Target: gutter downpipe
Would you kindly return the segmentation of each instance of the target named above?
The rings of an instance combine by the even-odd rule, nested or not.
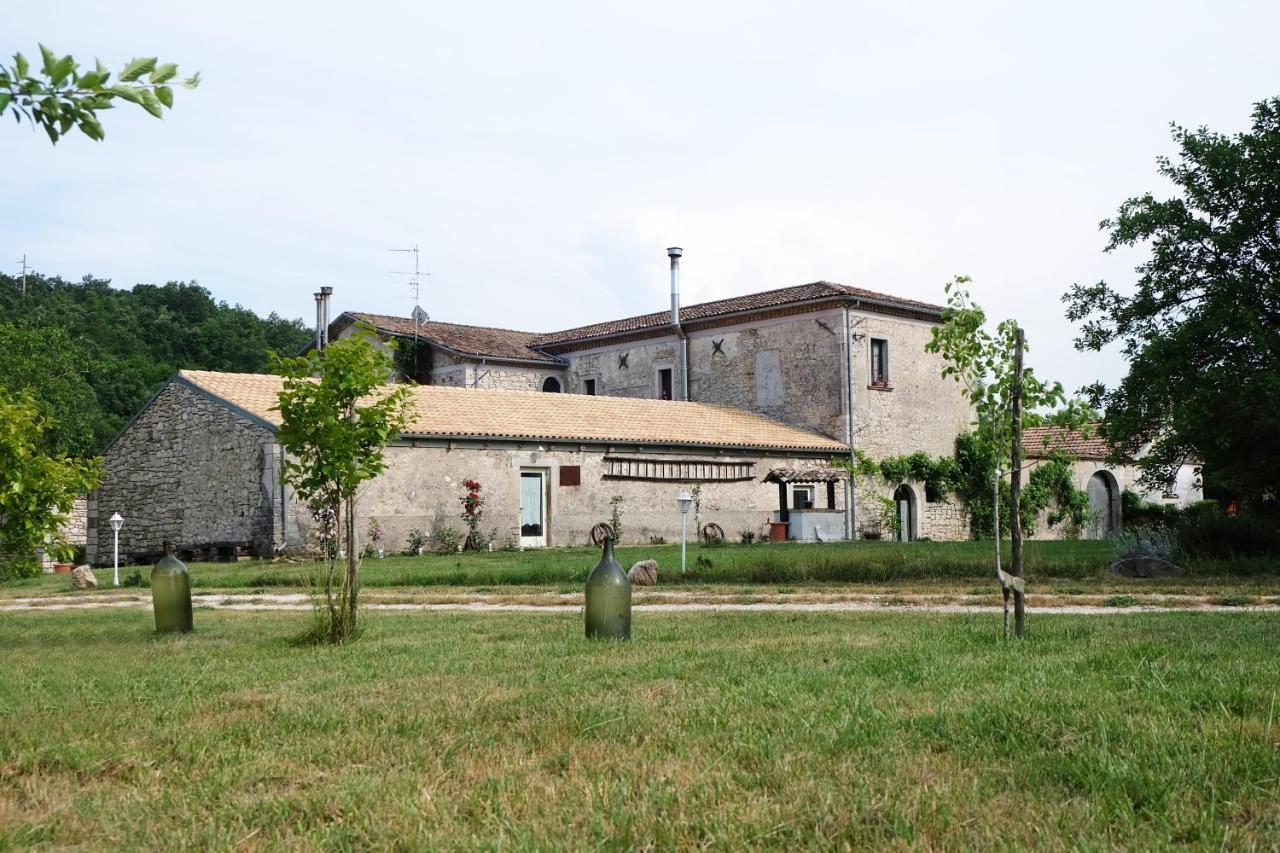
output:
[[[289,523],[289,493],[288,484],[283,480],[283,475],[286,458],[286,451],[282,443],[279,447],[278,475],[280,486],[282,535],[280,543],[282,547],[287,547],[289,543],[289,533],[288,529]]]
[[[845,498],[846,514],[845,523],[847,540],[852,541],[856,539],[856,531],[857,513],[854,480],[857,462],[854,444],[856,418],[855,414],[856,398],[853,377],[853,340],[850,304],[846,304],[843,313],[844,326],[846,395],[848,403],[846,407],[846,439],[849,450],[850,473],[845,485]],[[855,300],[850,300],[855,305],[859,303]]]

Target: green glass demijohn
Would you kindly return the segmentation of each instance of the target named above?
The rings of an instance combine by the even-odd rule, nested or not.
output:
[[[587,578],[585,590],[585,623],[586,637],[590,639],[629,639],[631,632],[631,584],[626,574],[614,556],[614,541],[612,537],[606,537],[601,558]]]
[[[186,566],[173,555],[173,542],[163,543],[164,555],[151,572],[151,583],[156,631],[160,633],[189,632],[193,630],[192,604],[189,572]]]

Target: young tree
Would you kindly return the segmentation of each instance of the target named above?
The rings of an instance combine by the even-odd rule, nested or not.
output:
[[[105,134],[98,116],[99,111],[113,108],[117,99],[135,104],[157,118],[163,117],[163,109],[173,107],[174,98],[172,84],[178,76],[177,64],[159,63],[155,57],[135,58],[116,74],[117,82],[111,82],[112,73],[99,60],[95,60],[95,70],[82,72],[78,63],[69,54],[60,58],[46,46],[40,44],[41,66],[34,74],[23,53],[15,53],[12,66],[0,65],[0,117],[9,112],[19,124],[25,118],[30,124],[43,128],[54,144],[75,126],[91,139],[102,140]],[[200,83],[199,73],[177,83],[187,89],[195,89]]]
[[[1118,386],[1108,388],[1099,382],[1085,390],[1094,405],[1106,408],[1105,436],[1117,457],[1136,458],[1147,487],[1167,487],[1182,464],[1195,459],[1232,491],[1249,500],[1280,491],[1280,272],[1280,97],[1255,104],[1251,131],[1230,136],[1172,125],[1172,134],[1180,149],[1177,159],[1157,158],[1159,174],[1176,185],[1177,193],[1162,200],[1149,193],[1129,199],[1099,227],[1109,233],[1107,253],[1122,247],[1146,246],[1151,256],[1136,268],[1137,284],[1129,296],[1102,282],[1090,286],[1074,285],[1064,297],[1068,318],[1083,323],[1077,349],[1096,350],[1120,341],[1130,370]]]
[[[1010,514],[1010,532],[1014,545],[1009,575],[996,568],[1007,603],[1012,590],[1015,612],[1015,636],[1023,637],[1025,629],[1024,584],[1022,580],[1021,541],[1022,526],[1018,496],[1022,468],[1021,427],[1049,422],[1069,429],[1086,429],[1092,414],[1081,402],[1067,399],[1060,382],[1045,382],[1022,365],[1023,337],[1015,321],[1007,319],[997,324],[994,334],[988,331],[986,313],[972,301],[965,287],[972,279],[961,275],[946,285],[947,302],[941,326],[935,327],[925,351],[942,355],[945,365],[941,374],[961,382],[975,413],[973,447],[991,461],[993,470],[1007,466],[1011,474],[1013,508]],[[1041,410],[1053,410],[1052,416],[1041,415]]]
[[[273,371],[285,379],[277,407],[283,417],[278,437],[288,454],[281,474],[317,517],[337,520],[346,556],[345,570],[339,578],[337,549],[326,549],[327,571],[323,589],[324,603],[317,640],[337,644],[356,637],[361,551],[357,542],[357,493],[360,485],[385,471],[384,449],[403,430],[408,420],[410,400],[409,390],[384,386],[393,365],[391,356],[374,344],[371,328],[361,328],[354,336],[332,342],[325,349],[294,358],[272,357]]]
[[[44,437],[52,422],[42,414],[36,402],[28,392],[12,393],[0,386],[0,578],[29,576],[38,572],[37,551],[58,535],[76,498],[96,487],[100,474],[100,459],[80,460],[43,452]]]

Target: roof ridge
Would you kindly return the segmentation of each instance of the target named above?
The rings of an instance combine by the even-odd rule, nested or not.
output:
[[[459,328],[480,329],[484,330],[533,336],[537,336],[545,333],[491,326],[427,319],[422,325],[429,323]],[[369,312],[357,311],[344,311],[343,313],[359,316],[379,317],[409,322],[413,322],[413,318]]]

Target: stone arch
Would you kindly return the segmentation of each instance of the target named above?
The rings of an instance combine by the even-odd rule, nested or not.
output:
[[[563,390],[559,379],[553,376],[547,376],[543,383],[541,391],[549,393],[559,393]]]
[[[896,515],[899,521],[899,529],[896,537],[898,541],[913,541],[917,539],[919,531],[918,502],[914,489],[910,485],[903,483],[896,489],[893,496]]]
[[[1091,517],[1088,527],[1089,538],[1102,539],[1121,531],[1121,506],[1120,489],[1113,473],[1103,468],[1091,474],[1086,486],[1090,507]]]

